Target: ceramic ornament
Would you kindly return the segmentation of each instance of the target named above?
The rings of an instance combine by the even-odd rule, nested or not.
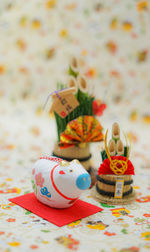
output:
[[[43,203],[51,207],[58,208],[67,208],[73,205],[76,200],[78,199],[82,192],[84,190],[89,188],[91,184],[91,180],[90,176],[79,162],[78,160],[74,160],[70,162],[61,159],[56,157],[51,156],[49,157],[42,157],[36,162],[32,171],[32,181],[34,192],[38,200]]]

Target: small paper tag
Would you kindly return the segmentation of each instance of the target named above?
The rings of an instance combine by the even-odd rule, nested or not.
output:
[[[60,116],[63,118],[64,118],[69,114],[78,106],[79,106],[79,102],[78,101],[72,93],[68,93],[67,91],[67,93],[63,92],[60,93],[58,92],[55,97],[53,103],[53,107],[52,105],[53,111],[54,111]]]
[[[117,180],[116,182],[115,189],[115,193],[114,198],[122,198],[123,194],[124,182],[124,180]]]

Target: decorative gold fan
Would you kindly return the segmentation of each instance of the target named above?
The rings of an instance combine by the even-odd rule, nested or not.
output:
[[[103,139],[102,127],[98,120],[92,116],[79,116],[79,117],[73,120],[68,123],[66,128],[64,132],[60,134],[60,143],[69,144],[74,144],[88,142],[93,142],[102,141]]]

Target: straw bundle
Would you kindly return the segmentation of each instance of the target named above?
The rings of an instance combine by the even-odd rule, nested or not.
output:
[[[112,175],[100,175],[102,176],[97,175],[97,181],[96,186],[93,191],[92,193],[96,200],[100,201],[101,203],[118,205],[119,204],[123,205],[132,203],[135,199],[136,198],[136,194],[131,185],[133,181],[131,175],[124,175],[120,176]],[[117,180],[122,180],[124,181],[123,192],[123,197],[121,198],[115,198],[114,196],[116,188],[116,184]]]
[[[99,190],[101,194],[106,196],[111,197],[112,194],[115,194],[115,188],[117,180],[122,180],[124,181],[123,194],[125,194],[125,195],[129,193],[130,194],[129,192],[132,192],[132,187],[131,185],[133,181],[131,175],[125,175],[121,176],[111,175],[100,175],[102,176],[97,175],[97,184],[96,188],[99,193]]]
[[[74,159],[78,159],[80,162],[89,173],[91,167],[91,163],[90,159],[91,159],[90,149],[90,145],[88,143],[83,146],[85,147],[80,147],[80,145],[71,146],[71,147],[63,149],[60,148],[58,144],[56,144],[54,148],[53,155],[64,159],[68,161],[72,161]]]

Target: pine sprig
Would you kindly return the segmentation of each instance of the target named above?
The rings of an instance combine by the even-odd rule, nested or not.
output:
[[[79,101],[80,105],[74,109],[71,113],[64,118],[61,118],[58,114],[54,112],[55,117],[57,126],[58,140],[59,142],[60,140],[60,134],[65,130],[68,123],[73,120],[80,116],[89,115],[89,116],[93,116],[93,103],[94,97],[91,97],[85,96],[84,99],[82,99]]]

